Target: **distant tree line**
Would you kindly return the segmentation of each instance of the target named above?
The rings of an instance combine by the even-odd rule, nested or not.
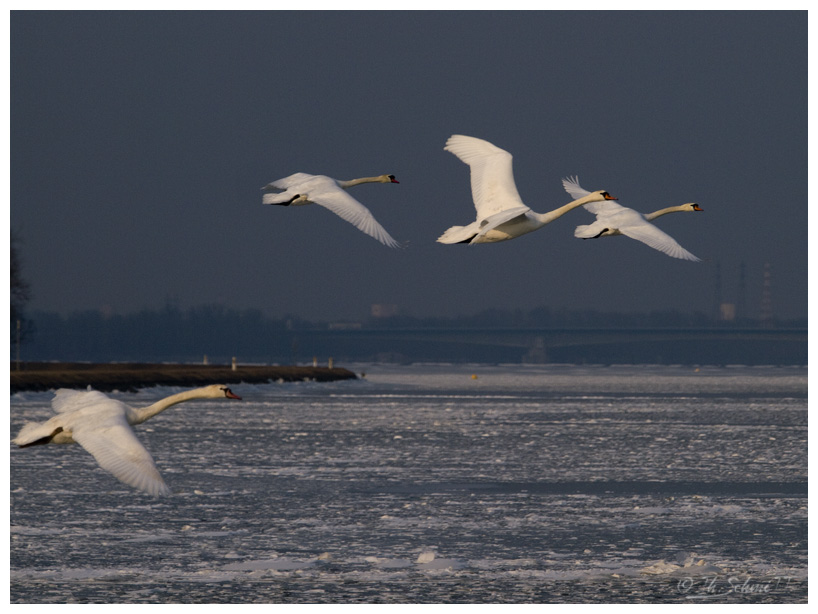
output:
[[[65,316],[48,312],[32,312],[29,316],[30,332],[22,345],[22,361],[50,360],[69,361],[200,362],[207,358],[214,364],[225,364],[235,355],[245,362],[288,363],[309,361],[313,357],[300,355],[299,333],[331,330],[331,323],[306,321],[295,316],[272,318],[257,310],[237,310],[218,305],[210,305],[181,310],[171,304],[157,310],[147,310],[125,315],[108,315],[98,311],[84,311]],[[448,318],[419,318],[400,315],[382,318],[372,318],[360,323],[361,330],[523,328],[702,328],[725,325],[702,314],[674,311],[659,311],[635,314],[541,308],[531,310],[486,310],[475,314]],[[779,326],[807,328],[805,321],[779,322]],[[758,322],[731,323],[732,326],[758,327]]]
[[[386,318],[371,319],[366,325],[376,328],[502,328],[581,328],[704,327],[712,325],[712,320],[702,313],[685,313],[677,311],[655,311],[647,313],[620,313],[589,310],[551,309],[547,307],[539,307],[528,311],[518,310],[488,309],[472,315],[463,315],[452,318],[418,318],[407,316],[397,316]]]
[[[23,276],[18,247],[19,240],[17,234],[12,231],[10,239],[10,311],[12,340],[16,339],[18,332],[27,329],[27,323],[24,317],[24,308],[30,297],[30,286]]]
[[[24,360],[176,362],[204,361],[205,357],[223,363],[239,353],[246,358],[249,354],[266,362],[272,357],[287,356],[291,353],[286,344],[284,333],[288,326],[293,326],[293,319],[269,319],[257,310],[238,311],[215,305],[192,308],[184,311],[170,305],[158,310],[147,310],[125,315],[105,315],[98,311],[84,311],[65,316],[53,313],[35,312],[31,314],[34,332],[23,350]]]

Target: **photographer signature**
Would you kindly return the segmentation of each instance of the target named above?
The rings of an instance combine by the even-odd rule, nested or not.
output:
[[[680,593],[684,593],[687,599],[704,599],[731,594],[740,594],[744,595],[755,594],[767,594],[786,589],[795,580],[788,576],[776,576],[770,579],[756,580],[749,576],[744,577],[715,575],[700,578],[686,577],[679,580],[677,587]]]

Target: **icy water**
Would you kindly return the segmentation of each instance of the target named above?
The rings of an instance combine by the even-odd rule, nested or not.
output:
[[[10,449],[10,600],[14,603],[805,603],[807,599],[807,368],[751,368],[507,366],[354,366],[367,375],[359,381],[232,386],[243,402],[200,401],[177,406],[136,429],[174,494],[160,499],[138,493],[102,471],[79,445]],[[11,430],[14,435],[25,420],[50,417],[50,393],[30,393],[11,396]],[[113,395],[137,406],[178,390],[161,388]]]

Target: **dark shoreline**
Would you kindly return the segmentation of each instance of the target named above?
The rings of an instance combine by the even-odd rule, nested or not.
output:
[[[29,362],[18,365],[12,363],[10,369],[10,393],[25,391],[46,391],[59,388],[76,388],[83,389],[88,386],[101,391],[134,391],[141,388],[160,386],[196,387],[215,383],[228,384],[258,384],[279,381],[333,381],[357,378],[354,373],[344,368],[301,366],[269,366],[237,365],[235,369],[228,365],[208,365],[121,363],[98,364],[84,363]]]

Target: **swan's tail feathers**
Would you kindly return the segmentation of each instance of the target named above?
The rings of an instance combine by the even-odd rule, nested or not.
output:
[[[586,239],[597,238],[599,235],[598,231],[591,225],[580,225],[575,228],[574,235],[577,238]]]
[[[298,194],[293,195],[286,192],[280,193],[271,193],[263,193],[262,204],[289,206],[295,200],[301,196]]]
[[[453,226],[446,230],[437,240],[438,243],[450,244],[469,243],[477,234],[473,224],[468,226]]]
[[[61,426],[55,429],[53,426],[43,423],[27,422],[22,428],[17,436],[12,442],[22,448],[37,445],[43,445],[49,443],[55,435],[63,430]]]

